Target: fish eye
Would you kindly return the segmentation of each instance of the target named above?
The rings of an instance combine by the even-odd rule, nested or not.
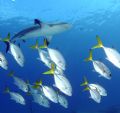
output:
[[[18,57],[19,60],[21,58],[19,54]]]
[[[112,75],[113,74],[108,75],[111,77]]]

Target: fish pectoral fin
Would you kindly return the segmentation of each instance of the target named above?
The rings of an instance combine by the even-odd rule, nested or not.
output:
[[[39,59],[38,57],[37,60],[41,61],[40,57]]]
[[[94,69],[91,71],[96,72]]]
[[[98,75],[98,77],[102,77],[102,75]]]
[[[53,83],[53,87],[57,88],[58,87],[54,84]]]
[[[6,53],[9,53],[11,55],[13,54],[9,51]]]
[[[111,61],[106,57],[105,59],[108,61]]]

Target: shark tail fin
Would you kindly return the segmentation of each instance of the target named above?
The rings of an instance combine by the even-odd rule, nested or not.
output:
[[[90,50],[89,55],[89,57],[84,60],[86,61],[89,62],[87,61],[92,61],[93,59],[92,50]]]
[[[44,40],[44,44],[39,47],[41,49],[47,48],[49,44],[48,40],[45,38]]]
[[[96,37],[98,44],[92,47],[92,49],[101,48],[103,47],[103,44],[99,36],[97,35]]]
[[[54,75],[55,67],[55,65],[53,64],[51,64],[51,69],[43,73],[43,74],[48,75]]]
[[[85,75],[83,79],[85,80],[84,81],[80,86],[87,86],[88,85],[88,81],[86,77]]]
[[[30,46],[30,48],[34,49],[38,49],[39,47],[39,43],[37,39],[35,45]]]

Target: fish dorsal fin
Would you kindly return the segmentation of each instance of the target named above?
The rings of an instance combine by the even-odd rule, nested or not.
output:
[[[38,19],[34,19],[34,23],[35,25],[39,25],[41,27],[43,26],[41,24],[43,23]]]
[[[84,60],[86,61],[89,62],[87,61],[92,61],[93,60],[92,55],[93,51],[92,53],[92,49],[90,49],[89,53],[89,57]]]

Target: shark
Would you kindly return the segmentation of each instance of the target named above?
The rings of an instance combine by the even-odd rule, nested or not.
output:
[[[27,39],[31,38],[42,37],[42,36],[46,38],[48,41],[49,42],[50,42],[54,34],[55,35],[61,33],[71,28],[71,24],[60,22],[62,23],[45,23],[41,21],[38,19],[34,19],[34,25],[28,28],[22,30],[16,34],[11,38],[11,41],[16,42],[17,40],[21,40],[25,41]]]

